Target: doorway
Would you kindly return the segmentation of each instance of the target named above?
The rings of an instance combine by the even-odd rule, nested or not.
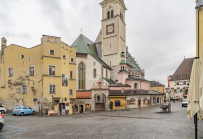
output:
[[[138,105],[141,105],[141,99],[138,99]]]
[[[113,102],[110,102],[110,109],[113,109]]]
[[[80,105],[80,113],[83,113],[83,105]]]

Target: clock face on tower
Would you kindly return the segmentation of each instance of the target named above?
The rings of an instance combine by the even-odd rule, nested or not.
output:
[[[114,27],[114,23],[111,24],[107,25],[106,26],[106,35],[113,34],[115,30]]]

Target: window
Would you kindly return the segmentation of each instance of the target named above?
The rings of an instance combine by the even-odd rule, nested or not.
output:
[[[63,55],[63,59],[66,60],[66,55]]]
[[[188,73],[186,76],[185,74],[185,77],[189,77]]]
[[[1,68],[0,70],[0,78],[1,76]]]
[[[186,81],[185,82],[184,80],[183,85],[186,85]]]
[[[157,103],[156,102],[156,98],[154,96],[153,100],[153,104]]]
[[[24,55],[21,55],[21,59],[25,58],[24,57]]]
[[[78,72],[79,70],[78,74],[79,72],[79,81],[78,79],[79,83],[79,89],[85,89],[85,73],[86,75],[85,71],[85,67],[84,63],[80,63],[78,67]]]
[[[97,101],[100,101],[100,95],[97,96]]]
[[[74,62],[74,59],[72,58],[69,60],[72,62]]]
[[[115,102],[115,106],[120,106],[121,105],[119,100],[116,100]]]
[[[127,105],[135,105],[135,98],[130,98],[130,100],[127,100]]]
[[[179,78],[179,76],[176,76],[176,78]]]
[[[108,78],[108,70],[106,68],[106,78]]]
[[[110,44],[110,49],[111,47],[111,42]]]
[[[93,78],[96,78],[96,69],[94,69],[93,72]]]
[[[34,67],[29,67],[29,76],[34,76]]]
[[[73,89],[69,89],[69,95],[73,95]]]
[[[49,85],[49,93],[52,94],[56,94],[56,85]]]
[[[157,91],[159,91],[159,88],[157,88]]]
[[[107,18],[110,18],[110,11],[108,11],[107,14]]]
[[[55,75],[55,66],[49,66],[49,75]]]
[[[110,64],[111,66],[111,62],[110,60]]]
[[[138,85],[136,82],[134,85],[134,89],[137,89]]]
[[[8,77],[13,77],[13,68],[9,68],[8,71]]]
[[[179,85],[179,82],[178,82],[175,84]]]
[[[96,62],[94,62],[93,64],[95,67],[96,63]]]
[[[50,50],[50,55],[55,55],[55,51],[54,50]]]
[[[22,92],[21,90],[22,94],[27,94],[27,86],[26,85],[22,85]]]
[[[111,17],[113,17],[113,10],[111,10]]]
[[[73,79],[73,71],[70,71],[70,79]]]

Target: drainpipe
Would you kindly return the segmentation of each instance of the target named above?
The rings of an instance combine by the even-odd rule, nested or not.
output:
[[[199,57],[199,8],[198,10],[198,59]]]

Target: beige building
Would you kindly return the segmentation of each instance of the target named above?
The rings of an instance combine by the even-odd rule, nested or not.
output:
[[[2,38],[2,42],[0,54],[0,102],[5,108],[9,110],[13,110],[16,106],[21,105],[29,106],[33,108],[37,111],[39,111],[39,107],[38,103],[40,103],[44,109],[54,110],[59,111],[61,107],[68,114],[72,114],[72,105],[73,101],[76,97],[76,48],[72,47],[61,41],[60,37],[51,36],[43,35],[40,44],[31,48],[24,47],[14,44],[7,46],[7,40],[4,38]]]

